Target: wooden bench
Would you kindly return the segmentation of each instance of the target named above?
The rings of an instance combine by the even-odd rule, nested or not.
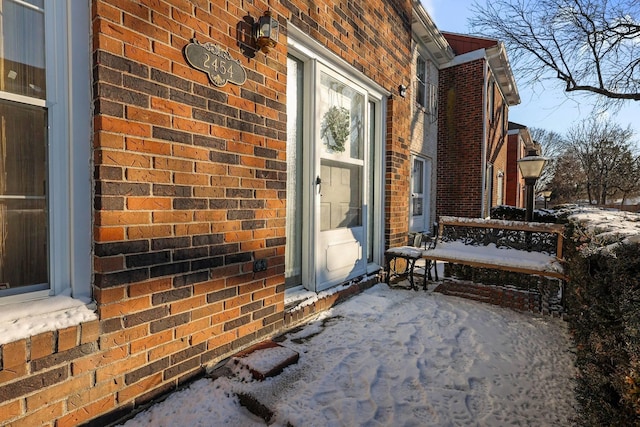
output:
[[[390,265],[399,258],[407,260],[407,273],[412,289],[415,285],[415,266],[418,259],[423,259],[427,262],[423,275],[423,288],[426,289],[426,282],[431,269],[437,261],[465,265],[473,267],[500,270],[567,280],[564,270],[562,252],[564,226],[556,224],[538,223],[443,216],[440,218],[436,239],[431,248],[422,249],[408,247],[390,248],[385,253],[385,259],[388,284],[391,273]]]
[[[467,218],[445,216],[440,219],[438,233],[438,241],[434,249],[423,251],[422,258],[434,261],[440,261],[482,268],[495,269],[556,278],[565,280],[563,252],[562,253],[564,225],[555,224]]]

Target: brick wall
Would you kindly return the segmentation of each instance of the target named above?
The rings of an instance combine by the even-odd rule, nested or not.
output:
[[[518,176],[517,165],[519,146],[519,134],[508,134],[507,151],[507,160],[506,183],[505,205],[518,206],[519,197],[518,190]]]
[[[95,0],[92,4],[93,81],[94,249],[94,295],[100,320],[6,344],[0,348],[0,424],[66,426],[88,422],[100,426],[203,373],[203,367],[285,327],[284,284],[286,149],[286,26],[288,20],[390,92],[410,79],[410,1],[381,0],[359,4],[348,1],[277,1],[263,2],[187,0],[117,1]],[[385,229],[387,244],[407,239],[410,118],[409,100],[397,98],[389,101],[385,141],[387,162],[386,216],[391,219]],[[194,35],[201,42],[214,41],[242,61],[248,75],[247,83],[217,88],[210,84],[206,75],[186,65],[181,50]],[[237,30],[248,16],[256,17],[271,8],[283,26],[280,43],[270,54],[245,55],[239,49]],[[253,260],[266,258],[268,270],[254,274]]]
[[[498,196],[498,192],[502,191],[504,196],[504,183],[507,177],[503,178],[503,187],[499,188],[497,175],[501,172],[506,175],[507,163],[507,148],[508,108],[500,91],[497,84],[493,86],[494,96],[494,103],[493,120],[487,121],[487,151],[486,156],[487,162],[493,165],[492,171],[492,175],[486,178],[491,179],[493,183],[492,187],[492,193],[489,197],[488,193],[485,199],[490,202],[489,208],[497,205]],[[493,77],[490,69],[489,71],[489,78]]]
[[[482,212],[482,177],[484,166],[482,162],[482,151],[484,110],[485,106],[483,92],[485,59],[480,59],[441,70],[439,80],[438,150],[436,212],[438,216],[447,215],[470,217],[480,217]]]

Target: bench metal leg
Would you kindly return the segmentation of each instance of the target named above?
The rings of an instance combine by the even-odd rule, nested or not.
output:
[[[385,282],[389,286],[392,273],[396,277],[406,276],[410,284],[410,289],[417,289],[414,278],[414,272],[415,264],[418,258],[404,256],[392,254],[385,254]],[[398,259],[405,260],[406,264],[404,271],[400,272],[396,270],[396,264]],[[393,269],[391,265],[393,261]]]

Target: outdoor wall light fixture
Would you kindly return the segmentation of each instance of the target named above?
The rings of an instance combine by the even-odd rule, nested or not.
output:
[[[402,84],[398,86],[398,92],[400,97],[404,98],[406,97],[407,87],[404,85]]]
[[[265,54],[269,53],[270,49],[276,46],[278,41],[279,29],[279,23],[272,15],[272,11],[267,10],[257,21],[254,27],[255,44]]]
[[[534,190],[533,188],[537,179],[539,178],[546,163],[547,158],[535,155],[529,155],[522,158],[517,161],[521,174],[525,181],[526,189],[526,196],[525,194],[526,206],[525,221],[532,222],[533,214],[534,194]]]

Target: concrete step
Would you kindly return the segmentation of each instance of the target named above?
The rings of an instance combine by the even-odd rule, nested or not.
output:
[[[270,340],[259,343],[240,352],[233,356],[229,362],[238,365],[245,366],[251,373],[254,379],[261,381],[269,377],[275,376],[282,372],[286,367],[296,363],[299,359],[299,354],[295,351]]]

